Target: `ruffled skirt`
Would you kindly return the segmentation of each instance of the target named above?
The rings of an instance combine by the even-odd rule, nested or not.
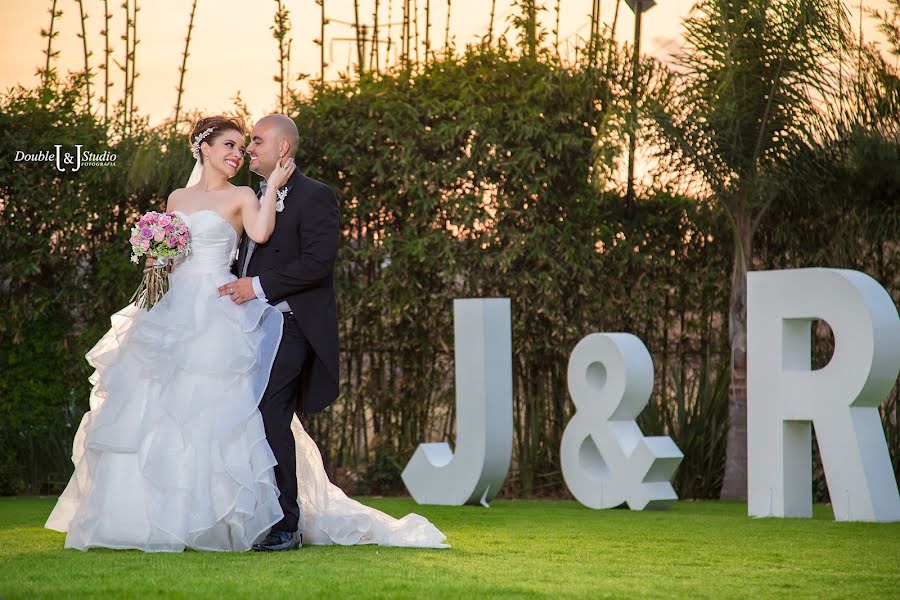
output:
[[[85,356],[93,368],[90,408],[78,428],[73,448],[74,473],[45,526],[67,533],[65,546],[84,550],[91,547],[132,548],[148,551],[182,551],[185,547],[216,551],[247,550],[283,517],[272,468],[275,463],[258,409],[281,337],[283,319],[280,313],[259,300],[238,305],[216,293],[218,286],[235,279],[230,273],[206,274],[176,272],[166,296],[149,311],[127,306],[111,317],[112,327]]]

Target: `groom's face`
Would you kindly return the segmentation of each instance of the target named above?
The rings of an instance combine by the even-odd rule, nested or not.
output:
[[[249,169],[265,178],[270,176],[279,160],[283,158],[284,146],[281,139],[276,128],[265,122],[261,121],[255,125],[251,133],[251,139],[246,151],[250,158]]]

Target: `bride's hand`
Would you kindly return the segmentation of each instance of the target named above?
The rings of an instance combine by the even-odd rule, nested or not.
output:
[[[276,190],[284,186],[294,171],[296,166],[293,158],[287,157],[280,159],[268,180],[268,185]]]
[[[150,272],[158,261],[157,258],[151,256],[147,256],[145,266],[143,272],[146,273]],[[173,261],[170,260],[166,267],[167,272],[171,273],[173,266]]]

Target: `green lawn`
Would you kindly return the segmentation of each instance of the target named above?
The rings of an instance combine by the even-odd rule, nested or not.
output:
[[[399,517],[413,510],[428,517],[448,535],[451,550],[425,550],[363,546],[358,547],[310,546],[296,552],[224,554],[189,552],[181,554],[146,554],[135,551],[92,550],[86,553],[63,549],[64,535],[41,528],[55,501],[51,498],[0,498],[0,598],[145,597],[218,598],[255,597],[478,597],[736,597],[900,597],[900,524],[834,523],[828,506],[817,506],[813,520],[748,519],[745,504],[720,502],[682,502],[667,512],[593,511],[567,501],[498,501],[489,509],[477,507],[421,507],[406,499],[363,499],[367,503]]]

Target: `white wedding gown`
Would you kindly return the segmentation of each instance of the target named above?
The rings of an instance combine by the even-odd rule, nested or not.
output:
[[[283,318],[277,310],[257,299],[237,306],[229,297],[216,295],[218,286],[236,279],[229,270],[239,239],[233,227],[215,211],[203,210],[188,214],[181,213],[192,234],[192,253],[171,272],[169,292],[149,311],[129,305],[112,316],[112,327],[85,357],[94,368],[90,406],[77,431],[73,446],[75,471],[44,526],[67,533],[65,547],[85,550],[92,547],[131,548],[147,551],[181,551],[187,548],[215,551],[244,551],[261,538],[283,517],[273,471],[276,461],[266,440],[259,405],[280,340]],[[297,450],[298,491],[304,544],[368,544],[444,548],[445,535],[422,516],[411,514],[399,520],[352,500],[328,480],[318,448],[295,416],[292,424]]]

